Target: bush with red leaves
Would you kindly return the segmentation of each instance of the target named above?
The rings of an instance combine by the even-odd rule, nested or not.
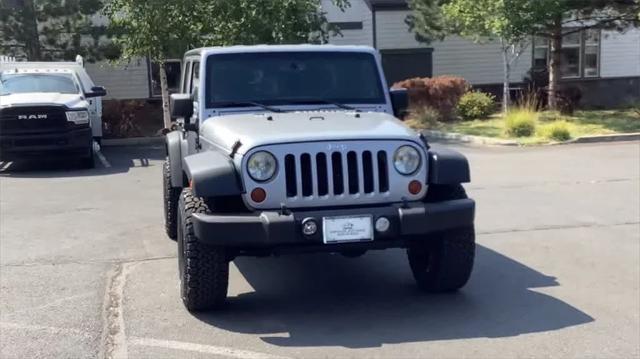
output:
[[[450,76],[440,76],[432,78],[413,78],[398,82],[393,84],[393,88],[404,88],[408,90],[409,100],[409,104],[411,108],[418,108],[429,107],[435,109],[440,115],[442,120],[452,120],[455,116],[455,109],[462,96],[471,89],[470,84],[464,79],[460,77]]]

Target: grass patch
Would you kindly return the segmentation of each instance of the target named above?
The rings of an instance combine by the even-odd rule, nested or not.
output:
[[[539,116],[539,113],[528,109],[515,109],[503,116],[504,128],[505,135],[508,137],[530,137],[535,134],[537,124]]]
[[[445,123],[439,122],[420,127],[415,127],[470,135],[506,139],[514,139],[522,144],[533,144],[550,142],[549,126],[557,126],[557,122],[563,123],[562,127],[566,128],[572,138],[585,136],[623,133],[640,132],[640,114],[636,108],[629,109],[609,110],[577,111],[573,116],[565,116],[555,112],[546,111],[539,114],[538,123],[538,129],[534,136],[515,138],[506,133],[505,122],[501,115],[494,115],[488,118],[470,121],[461,121]],[[556,142],[558,139],[550,139]]]

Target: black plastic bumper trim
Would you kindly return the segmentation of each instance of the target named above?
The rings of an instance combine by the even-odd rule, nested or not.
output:
[[[404,242],[403,237],[417,237],[446,230],[473,225],[475,213],[475,203],[471,198],[437,203],[411,203],[405,207],[395,204],[382,207],[353,208],[349,209],[330,209],[306,211],[298,211],[283,215],[275,211],[268,211],[239,215],[194,214],[194,232],[201,241],[211,245],[241,248],[286,246],[295,245],[316,245],[323,244],[322,217],[368,214],[373,216],[374,220],[384,215],[391,221],[390,229],[383,233],[376,232],[370,246],[380,246],[380,242],[384,241],[387,247],[402,247]],[[318,222],[318,232],[311,236],[302,235],[301,221],[309,218]]]

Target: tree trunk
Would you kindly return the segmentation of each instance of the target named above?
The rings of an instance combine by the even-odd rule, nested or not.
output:
[[[502,50],[503,60],[503,92],[502,111],[505,115],[509,110],[510,98],[510,61],[508,56],[509,46],[505,43],[503,39],[501,39]]]
[[[26,36],[25,49],[28,61],[39,61],[43,60],[41,50],[37,17],[38,16],[34,0],[25,0],[25,20],[29,25],[25,28],[28,32],[28,36]]]
[[[163,121],[165,129],[171,129],[171,119],[169,107],[169,93],[168,89],[167,76],[165,67],[165,63],[163,61],[158,64],[162,99]]]
[[[551,33],[550,44],[551,42],[550,51],[549,74],[548,105],[550,110],[558,110],[558,96],[560,72],[562,57],[562,19],[559,15],[554,21],[554,25]]]

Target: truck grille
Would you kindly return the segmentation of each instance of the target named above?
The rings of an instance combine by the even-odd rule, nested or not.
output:
[[[4,134],[17,133],[29,133],[50,132],[63,131],[67,129],[67,123],[65,109],[64,107],[56,106],[19,106],[0,110],[0,132]]]
[[[387,156],[385,151],[366,151],[361,152],[349,151],[345,153],[335,151],[327,153],[323,152],[315,153],[289,154],[285,155],[284,167],[286,179],[286,194],[288,198],[300,196],[305,197],[316,197],[347,194],[354,195],[360,193],[368,194],[375,193],[384,193],[389,190]]]
[[[384,203],[395,203],[421,199],[426,192],[426,185],[420,193],[413,195],[406,191],[411,180],[426,181],[428,167],[425,160],[418,171],[410,176],[401,175],[393,169],[392,160],[393,154],[400,145],[411,145],[419,149],[423,148],[414,142],[406,140],[382,140],[356,140],[320,141],[266,145],[253,148],[244,155],[241,164],[244,184],[246,191],[244,198],[250,207],[258,209],[276,209],[285,206],[289,208],[300,208],[374,205]],[[247,162],[251,154],[261,150],[268,151],[274,155],[278,163],[279,167],[273,179],[265,182],[256,182],[249,175],[246,168]],[[251,190],[258,187],[262,188],[267,194],[266,199],[259,203],[253,202],[250,195]],[[426,153],[421,149],[421,156],[425,159]]]

